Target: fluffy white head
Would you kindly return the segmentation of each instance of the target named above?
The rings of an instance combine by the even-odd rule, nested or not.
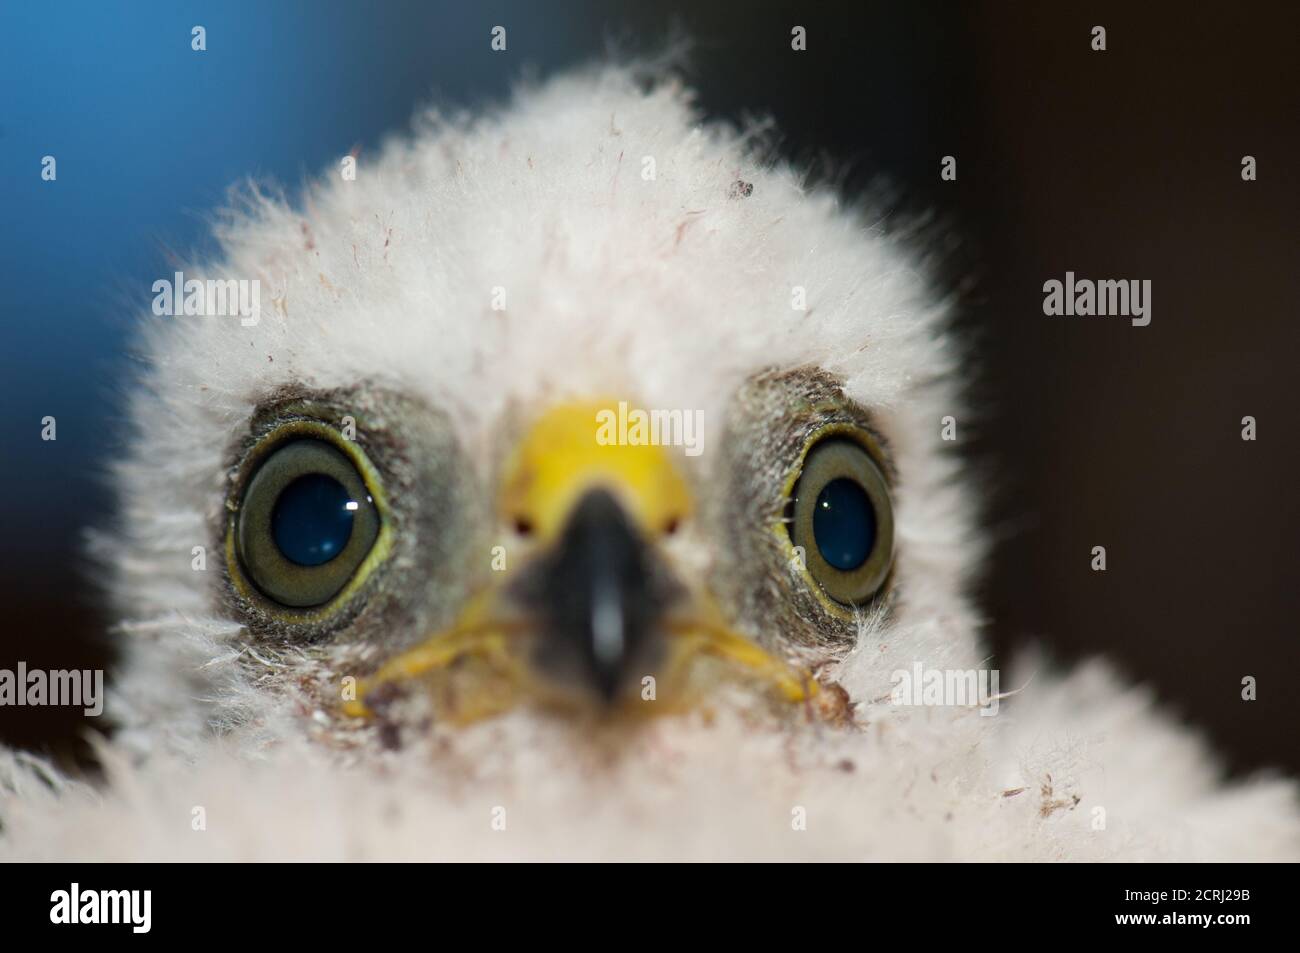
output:
[[[859,693],[887,694],[893,662],[971,663],[975,645],[962,582],[974,558],[968,513],[939,440],[941,416],[957,412],[947,380],[954,360],[941,334],[943,313],[910,260],[828,193],[808,193],[794,170],[755,154],[743,132],[699,123],[685,90],[669,81],[647,89],[626,71],[609,69],[569,76],[520,93],[510,109],[475,120],[425,117],[412,138],[394,141],[347,179],[335,168],[313,183],[300,210],[255,191],[219,227],[225,259],[185,277],[258,280],[261,290],[261,320],[250,328],[234,316],[152,318],[147,386],[133,404],[137,439],[118,476],[126,517],[114,555],[133,664],[146,674],[121,695],[141,729],[175,731],[187,721],[156,718],[165,692],[184,708],[196,694],[188,680],[199,663],[219,704],[199,713],[202,722],[229,720],[231,701],[247,708],[236,720],[257,720],[274,695],[251,690],[231,656],[248,649],[239,629],[218,612],[220,573],[194,573],[190,550],[212,543],[212,520],[222,507],[228,450],[259,403],[282,387],[347,388],[369,381],[446,411],[484,484],[491,479],[495,448],[510,435],[514,417],[564,398],[619,394],[645,407],[702,410],[705,452],[684,461],[705,482],[718,455],[711,453],[738,387],[763,369],[821,368],[840,380],[846,396],[868,410],[891,445],[900,476],[897,507],[898,573],[908,598],[873,636],[892,649],[849,679]]]

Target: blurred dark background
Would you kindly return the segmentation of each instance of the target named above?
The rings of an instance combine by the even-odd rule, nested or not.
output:
[[[834,3],[800,5],[755,2],[271,3],[7,3],[0,12],[0,373],[1,667],[100,667],[112,659],[92,572],[80,554],[80,532],[110,508],[101,468],[115,451],[134,311],[148,305],[152,280],[170,271],[170,252],[208,249],[205,218],[231,182],[250,173],[295,186],[357,145],[370,150],[428,100],[467,106],[503,97],[522,68],[545,73],[603,54],[612,39],[624,49],[655,50],[676,28],[695,42],[689,74],[709,115],[734,119],[770,113],[783,133],[782,151],[856,195],[870,194],[893,210],[886,221],[929,250],[973,346],[972,413],[958,430],[990,497],[989,530],[998,542],[981,587],[996,663],[1006,665],[1015,646],[1039,641],[1064,661],[1104,652],[1213,738],[1235,772],[1273,764],[1300,772],[1298,664],[1296,369],[1300,362],[1300,188],[1300,9],[1297,5]],[[1045,318],[1042,282],[1071,270],[1081,277],[1151,279],[1154,313],[1146,329],[1116,318]],[[68,756],[83,723],[76,710],[0,708],[0,740]],[[508,53],[492,53],[488,33],[497,23],[508,28]],[[1259,701],[1240,701],[1242,676],[1259,678]],[[58,158],[58,182],[40,181],[41,156]],[[790,51],[790,28],[807,27],[808,52]],[[1108,572],[1089,570],[1092,546],[1107,547]],[[940,181],[941,156],[957,157],[958,181]],[[1257,157],[1258,182],[1241,181],[1241,156]],[[1242,416],[1258,418],[1258,441],[1240,440]],[[207,52],[190,51],[190,28],[207,28]],[[40,440],[40,419],[57,417],[58,441]],[[1107,27],[1107,51],[1090,50],[1092,26]]]

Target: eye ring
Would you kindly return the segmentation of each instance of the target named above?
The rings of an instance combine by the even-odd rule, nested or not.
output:
[[[241,467],[242,476],[227,505],[229,516],[226,537],[227,563],[235,589],[264,613],[287,622],[320,622],[346,604],[391,550],[392,532],[377,472],[360,449],[323,421],[296,419],[274,430],[250,451]]]
[[[806,450],[791,496],[786,523],[792,545],[802,548],[807,573],[826,596],[841,606],[862,606],[882,591],[892,568],[894,540],[893,512],[888,483],[882,471],[866,448],[849,433],[834,431],[822,436]]]

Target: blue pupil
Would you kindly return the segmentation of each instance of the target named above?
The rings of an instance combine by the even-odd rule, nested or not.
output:
[[[822,557],[834,568],[843,571],[851,571],[865,563],[871,554],[876,539],[876,519],[874,510],[866,493],[858,483],[848,478],[837,478],[827,483],[817,497],[813,517],[813,535]]]
[[[283,556],[291,562],[304,566],[318,566],[330,561],[346,547],[351,535],[356,504],[341,482],[323,474],[310,474],[294,479],[280,494],[274,506],[271,519],[272,537]]]

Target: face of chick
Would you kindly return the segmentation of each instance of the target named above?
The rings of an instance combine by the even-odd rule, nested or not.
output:
[[[700,126],[684,91],[670,82],[647,87],[617,69],[562,77],[523,95],[506,111],[466,124],[434,122],[359,165],[356,179],[322,178],[296,206],[254,191],[222,221],[222,261],[185,277],[260,281],[260,320],[177,316],[147,327],[148,368],[131,404],[134,440],[116,469],[123,518],[106,543],[126,651],[119,703],[129,729],[147,740],[166,732],[186,749],[211,726],[270,735],[301,716],[331,739],[355,729],[465,724],[520,710],[622,723],[706,706],[725,693],[794,719],[843,709],[839,681],[856,701],[889,694],[889,672],[921,659],[968,667],[976,649],[962,581],[973,559],[965,498],[942,443],[955,361],[936,305],[910,257],[783,166],[757,156],[735,131]]]
[[[223,516],[228,608],[253,632],[326,653],[361,681],[343,694],[342,717],[378,718],[388,727],[429,718],[462,724],[525,704],[621,722],[709,702],[723,685],[783,706],[843,715],[820,688],[814,668],[853,643],[854,614],[884,601],[895,554],[890,457],[866,410],[847,400],[833,378],[813,368],[755,374],[732,397],[711,468],[693,465],[704,449],[684,411],[648,411],[623,398],[564,399],[525,415],[506,414],[489,479],[481,480],[445,412],[388,388],[367,386],[327,393],[281,392],[259,408],[233,455]]]

